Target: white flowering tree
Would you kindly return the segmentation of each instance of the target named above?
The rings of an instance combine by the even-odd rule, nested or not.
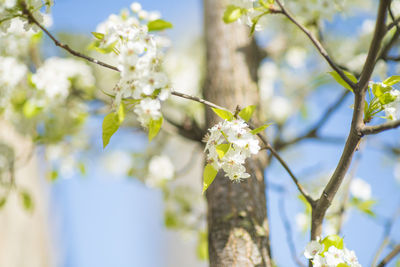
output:
[[[138,165],[139,160],[130,168],[131,161],[122,161],[129,173],[153,187],[161,188],[167,202],[176,201],[179,205],[166,206],[165,221],[167,226],[178,229],[194,229],[200,233],[199,255],[207,257],[207,242],[210,266],[276,266],[272,252],[264,174],[274,157],[291,179],[307,211],[293,218],[310,230],[310,241],[303,252],[310,266],[361,266],[353,250],[347,249],[340,233],[346,210],[351,206],[373,216],[370,184],[348,172],[353,158],[363,148],[365,137],[400,127],[400,78],[399,72],[400,0],[362,1],[338,1],[224,0],[204,0],[205,76],[201,91],[190,94],[177,87],[166,61],[170,42],[164,32],[173,26],[157,12],[147,12],[136,2],[117,15],[113,14],[92,32],[93,39],[90,45],[90,56],[58,39],[48,30],[52,1],[34,0],[0,0],[0,115],[39,145],[44,145],[48,159],[63,161],[62,168],[84,171],[84,164],[72,156],[89,145],[82,135],[85,118],[100,111],[92,108],[93,101],[101,100],[109,110],[103,119],[102,132],[104,149],[121,125],[129,127],[141,127],[155,145],[138,157],[145,167]],[[322,128],[348,97],[353,97],[353,105],[346,111],[352,122],[341,125],[349,130],[341,155],[333,172],[319,185],[303,185],[287,162],[279,155],[281,151],[306,139],[338,142],[321,134]],[[168,157],[157,155],[173,133],[200,145],[205,156],[202,191],[207,200],[207,240],[204,231],[195,220],[205,217],[200,215],[193,220],[182,220],[193,213],[204,214],[195,207],[201,200],[201,193],[174,185],[175,170]],[[326,111],[304,133],[285,136],[289,118],[306,109],[305,100],[330,79],[326,71],[343,91],[330,106],[319,100],[318,105]],[[326,36],[325,22],[339,13],[348,16],[361,11],[374,13],[375,20],[366,22],[356,41]],[[13,155],[0,151],[0,177],[3,190],[0,206],[6,205],[8,195],[18,191],[26,208],[32,208],[32,200],[13,178]],[[70,58],[53,57],[43,60],[38,50],[43,36],[68,53]],[[388,254],[374,261],[374,266],[384,266],[400,253],[400,244],[395,243]],[[253,35],[267,33],[268,46],[262,47]],[[305,265],[291,244],[292,257],[299,266]],[[330,223],[331,233],[323,237],[324,221]],[[278,86],[283,96],[271,97],[273,88]],[[51,170],[48,178],[57,179],[58,171]],[[104,83],[104,76],[113,78],[114,84]],[[173,102],[173,98],[185,99],[185,104]],[[392,146],[389,153],[398,154],[398,148]],[[287,219],[284,223],[289,236],[291,232]]]

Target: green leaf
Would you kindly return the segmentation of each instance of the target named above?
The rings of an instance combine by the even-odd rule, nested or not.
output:
[[[372,91],[374,95],[378,98],[380,103],[383,105],[384,105],[388,104],[396,100],[396,96],[395,96],[390,93],[392,89],[392,87],[390,86],[382,86],[382,84],[378,83],[374,83],[372,86]]]
[[[20,196],[24,209],[28,211],[32,211],[33,209],[33,202],[31,197],[29,193],[25,191],[20,191]]]
[[[246,10],[240,7],[233,5],[228,5],[226,9],[223,16],[223,21],[228,24],[231,23],[232,23],[239,19],[246,11]]]
[[[173,26],[172,23],[166,21],[161,19],[156,19],[158,20],[149,21],[147,25],[148,29],[149,32],[154,31],[159,31],[174,27]]]
[[[328,236],[322,240],[322,244],[324,245],[324,252],[327,251],[328,251],[329,247],[333,246],[339,249],[343,249],[343,238],[342,238],[337,235],[330,235]]]
[[[233,114],[229,111],[221,109],[213,108],[211,109],[221,118],[225,120],[231,121],[231,119],[232,121],[234,117]]]
[[[2,209],[5,205],[7,201],[7,198],[6,197],[2,197],[1,199],[0,197],[0,209]]]
[[[250,120],[255,110],[256,106],[255,105],[252,105],[248,106],[241,110],[238,114],[241,118],[247,122]]]
[[[352,92],[353,92],[353,90],[350,85],[345,82],[336,71],[332,71],[328,73],[341,85]],[[349,78],[349,80],[355,83],[357,83],[357,79],[354,75],[349,72],[345,71],[342,72]]]
[[[198,259],[204,261],[208,259],[208,237],[207,232],[201,231],[200,233],[199,231],[197,246],[196,251],[197,249],[197,255]]]
[[[167,228],[175,229],[179,227],[179,220],[177,214],[169,210],[166,210],[164,213],[164,223]]]
[[[350,266],[344,263],[340,263],[335,267],[350,267]]]
[[[253,133],[251,134],[255,135],[259,133],[262,132],[272,124],[273,123],[268,123],[270,124],[266,124],[250,131],[250,133]]]
[[[216,151],[220,159],[222,159],[226,153],[229,149],[231,145],[229,144],[221,144],[216,146]]]
[[[372,210],[373,206],[377,203],[377,201],[372,199],[364,201],[357,198],[352,198],[351,203],[358,209],[362,212],[370,216],[375,217],[375,213]]]
[[[99,40],[103,40],[105,35],[102,33],[95,32],[91,32],[94,37]]]
[[[117,112],[117,113],[113,112],[109,114],[104,118],[102,126],[102,130],[103,148],[105,148],[108,144],[113,134],[117,131],[119,127],[122,123],[124,119],[125,115],[124,109],[124,105],[121,103]]]
[[[202,194],[204,194],[204,193],[210,185],[211,185],[215,178],[218,172],[212,165],[208,164],[205,167],[203,175],[203,189]]]
[[[78,164],[78,168],[81,174],[81,175],[85,176],[86,174],[86,168],[84,163],[83,162],[79,162]]]
[[[155,120],[151,120],[148,127],[149,129],[148,137],[149,141],[150,141],[157,135],[161,128],[163,121],[163,117],[158,118],[160,119]]]
[[[30,101],[26,101],[23,106],[23,113],[26,118],[32,118],[39,114],[42,109],[42,108],[35,105]]]
[[[53,170],[49,172],[48,171],[47,176],[48,180],[53,181],[57,180],[58,176],[58,172],[55,170]]]
[[[400,75],[394,75],[388,78],[384,81],[383,82],[385,85],[390,86],[391,86],[395,84],[400,82]]]

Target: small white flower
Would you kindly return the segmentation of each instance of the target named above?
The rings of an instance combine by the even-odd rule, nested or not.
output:
[[[354,178],[351,182],[350,187],[350,191],[352,195],[356,198],[363,200],[367,200],[371,198],[371,187],[368,183],[363,180],[359,178]]]
[[[323,251],[323,245],[317,241],[313,240],[314,241],[309,242],[306,247],[304,252],[304,256],[308,259],[312,259],[317,255]]]
[[[137,12],[141,11],[142,7],[140,3],[137,2],[133,2],[130,6],[131,10],[135,13],[139,13]]]
[[[325,252],[324,255],[326,259],[326,263],[330,266],[336,266],[341,263],[344,263],[344,254],[343,250],[339,249],[334,246],[330,246],[332,247],[329,247],[328,251]]]

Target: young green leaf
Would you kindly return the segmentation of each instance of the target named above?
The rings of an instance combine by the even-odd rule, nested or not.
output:
[[[28,211],[32,211],[33,209],[33,202],[31,197],[29,193],[25,191],[20,191],[20,196],[22,203],[23,207]]]
[[[228,24],[231,23],[235,22],[237,20],[244,14],[245,10],[245,9],[242,8],[234,5],[228,5],[226,9],[223,16],[223,21]]]
[[[333,246],[337,248],[338,249],[343,249],[343,238],[342,238],[337,235],[330,235],[328,236],[322,240],[322,244],[324,245],[324,252],[327,251],[328,251],[329,247]]]
[[[230,144],[221,144],[216,146],[216,151],[220,159],[222,159],[229,149],[230,148]]]
[[[266,124],[250,131],[250,134],[251,132],[254,136],[255,135],[263,131],[271,125],[273,123],[268,123],[270,124]]]
[[[255,110],[256,106],[255,105],[252,105],[248,106],[241,110],[238,114],[241,118],[247,122],[250,120]]]
[[[7,201],[7,198],[5,197],[1,197],[0,200],[0,209],[2,209],[5,205]]]
[[[231,119],[232,121],[234,117],[233,115],[230,111],[214,108],[211,109],[221,118],[225,120],[231,121]]]
[[[174,27],[173,26],[172,23],[166,21],[161,19],[156,19],[158,20],[149,21],[147,25],[148,29],[149,32],[154,31],[159,31]]]
[[[332,71],[328,73],[341,85],[352,92],[353,92],[353,90],[350,85],[345,82],[336,71]],[[349,78],[349,80],[355,83],[357,83],[357,79],[354,75],[349,72],[345,71],[343,71],[345,75]]]
[[[122,123],[125,117],[124,107],[125,106],[121,103],[117,112],[117,113],[113,112],[109,114],[104,118],[102,126],[102,130],[103,148],[105,148],[108,144],[113,134],[117,131],[119,127]]]
[[[148,128],[149,128],[148,138],[150,142],[151,140],[157,135],[161,128],[163,121],[163,117],[160,118],[156,120],[151,120]]]
[[[394,75],[388,78],[384,81],[383,82],[385,85],[390,86],[391,86],[395,84],[400,82],[400,75]]]
[[[212,165],[208,164],[205,167],[203,175],[203,189],[202,194],[204,194],[204,193],[210,185],[211,185],[215,178],[218,172]]]
[[[104,38],[104,34],[102,33],[95,32],[91,32],[94,37],[99,40],[105,39]]]

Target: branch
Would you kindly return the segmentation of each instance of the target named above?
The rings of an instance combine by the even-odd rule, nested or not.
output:
[[[389,220],[388,218],[384,224],[384,229],[381,243],[374,257],[372,262],[372,266],[375,266],[377,262],[380,255],[387,245],[389,244],[390,240],[389,236],[396,221],[400,214],[400,207],[398,207],[395,212]]]
[[[354,89],[357,85],[351,81],[338,66],[330,57],[328,53],[324,47],[323,46],[311,32],[297,21],[286,9],[280,1],[281,0],[276,0],[281,9],[281,13],[284,15],[297,26],[300,30],[304,32],[314,45],[317,49],[318,51],[325,59],[332,69],[334,69],[345,82],[350,85],[350,87]]]
[[[278,138],[278,140],[275,146],[276,146],[277,150],[281,149],[289,145],[291,145],[308,138],[317,138],[318,136],[318,132],[326,123],[329,119],[340,106],[344,101],[349,94],[350,90],[345,90],[341,95],[323,114],[317,122],[311,127],[304,134],[294,138],[291,140],[285,142],[281,142]]]
[[[187,94],[181,93],[174,90],[171,90],[171,95],[174,95],[183,98],[198,102],[203,104],[212,108],[215,108],[225,110],[229,110],[221,106],[219,106],[213,103],[206,100],[200,98],[196,96],[192,96]]]
[[[293,237],[293,235],[290,223],[287,216],[285,208],[285,198],[283,194],[283,192],[281,192],[281,194],[279,202],[279,212],[286,234],[287,243],[293,260],[299,267],[305,267],[305,265],[301,262],[297,256],[296,249]]]
[[[365,126],[361,129],[361,133],[364,135],[370,135],[379,133],[387,130],[394,129],[398,127],[400,127],[400,119],[398,120],[392,121],[384,123],[379,125],[371,126]]]
[[[381,42],[384,34],[386,13],[390,0],[381,0],[380,2],[374,34],[365,64],[362,71],[360,79],[354,91],[354,107],[351,126],[349,134],[339,162],[333,174],[320,197],[317,201],[316,205],[312,210],[311,239],[313,240],[322,233],[322,224],[325,214],[342,183],[351,163],[354,154],[357,149],[363,135],[361,132],[364,126],[363,117],[365,102],[366,87],[372,73]]]
[[[305,190],[289,167],[287,163],[282,159],[278,153],[270,144],[264,136],[260,133],[257,134],[257,135],[265,145],[264,149],[266,149],[270,151],[273,156],[277,159],[287,172],[292,179],[299,191],[305,198],[310,204],[312,206],[314,205],[315,201]],[[251,125],[250,125],[250,129],[256,129]]]
[[[394,249],[376,266],[378,267],[382,267],[384,266],[397,255],[400,253],[400,244],[396,245]]]
[[[175,128],[176,128],[176,133],[183,137],[193,141],[200,142],[201,144],[203,138],[205,134],[202,128],[197,124],[195,120],[189,118],[185,118],[182,124],[176,122],[164,114],[163,116],[168,123]]]
[[[369,50],[366,61],[365,60],[364,66],[361,72],[360,78],[357,84],[357,90],[366,90],[368,83],[375,66],[376,61],[380,48],[382,40],[386,32],[386,28],[385,23],[386,18],[387,10],[390,4],[390,0],[381,0],[380,2],[373,38],[371,42]]]
[[[21,6],[22,4],[23,14],[27,16],[29,23],[32,23],[36,25],[53,41],[55,45],[60,47],[76,57],[82,58],[88,61],[113,70],[119,72],[119,69],[116,67],[95,59],[76,51],[72,49],[67,45],[62,43],[55,38],[47,29],[36,20],[32,14],[27,8],[25,2],[22,1]]]

